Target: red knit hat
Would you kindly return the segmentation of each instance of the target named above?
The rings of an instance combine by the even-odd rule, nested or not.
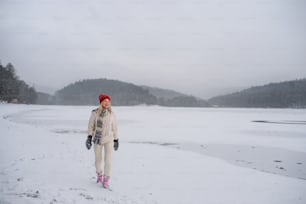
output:
[[[99,95],[99,98],[100,104],[103,100],[108,99],[111,101],[111,97],[103,93]]]

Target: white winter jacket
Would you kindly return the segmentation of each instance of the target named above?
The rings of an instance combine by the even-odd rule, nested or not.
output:
[[[92,135],[93,137],[93,141],[98,138],[100,139],[99,144],[104,144],[110,142],[111,142],[115,139],[118,139],[117,134],[117,125],[116,118],[114,112],[110,109],[104,109],[103,116],[101,115],[103,114],[98,115],[97,111],[99,110],[97,109],[96,109],[92,111],[89,121],[88,128],[88,135]]]

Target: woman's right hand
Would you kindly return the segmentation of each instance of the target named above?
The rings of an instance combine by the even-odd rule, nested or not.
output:
[[[86,142],[86,146],[88,150],[91,148],[92,144],[92,136],[90,135],[88,135]]]

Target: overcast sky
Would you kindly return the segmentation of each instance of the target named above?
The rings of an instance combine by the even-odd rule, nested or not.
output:
[[[115,79],[136,84],[171,89],[205,98],[263,84],[306,77],[306,0],[89,0],[0,0],[0,59],[2,64],[12,63],[21,79],[34,86],[39,90],[49,88],[54,91],[72,82],[87,78],[104,78]]]

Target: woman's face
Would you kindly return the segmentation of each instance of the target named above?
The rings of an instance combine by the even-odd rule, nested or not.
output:
[[[102,107],[105,108],[109,108],[110,106],[110,100],[108,99],[106,99],[101,102],[102,103]]]

